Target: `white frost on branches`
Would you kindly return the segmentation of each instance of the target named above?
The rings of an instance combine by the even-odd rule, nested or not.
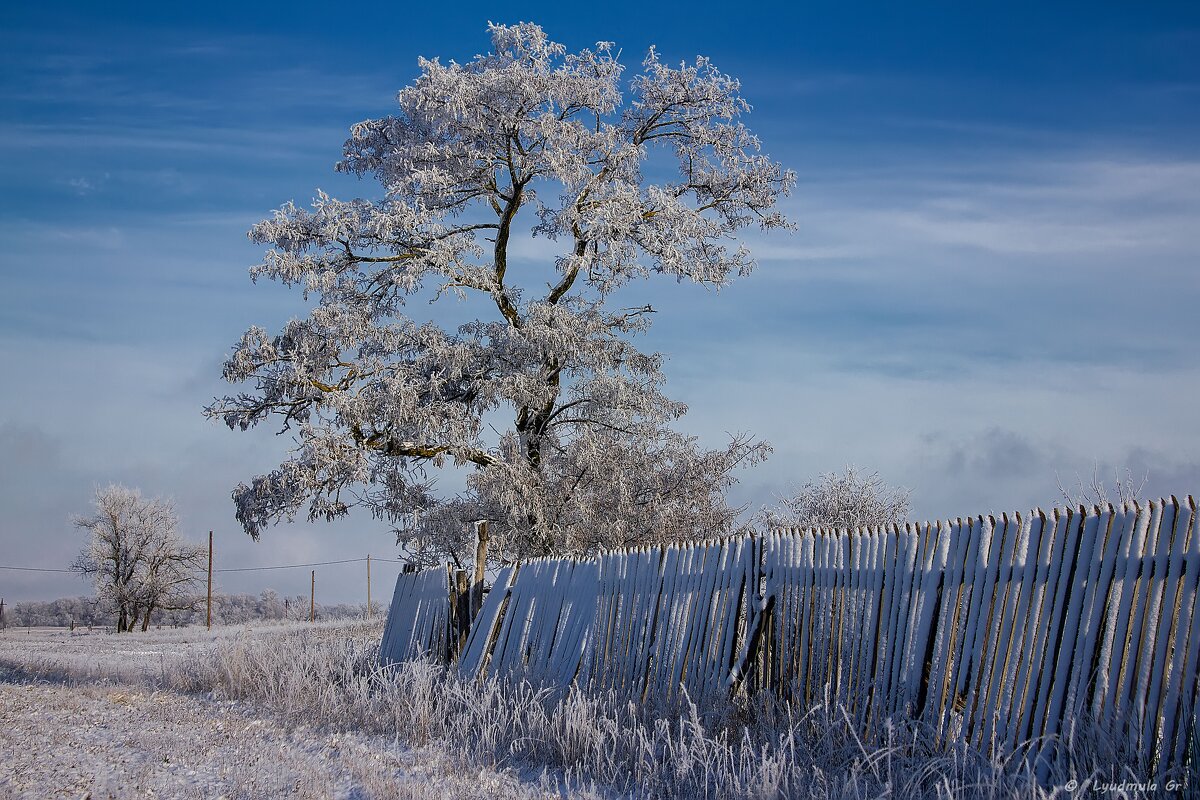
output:
[[[861,527],[903,523],[908,513],[910,490],[887,486],[876,472],[864,476],[856,466],[849,466],[844,473],[825,473],[796,490],[790,497],[783,498],[781,507],[764,510],[761,518],[766,528],[840,528],[857,529]]]
[[[118,632],[131,630],[141,618],[143,631],[149,627],[151,617],[156,611],[189,609],[195,604],[198,575],[206,549],[187,544],[177,533],[178,520],[171,500],[156,498],[143,498],[139,490],[113,484],[95,491],[95,515],[73,519],[75,526],[87,532],[89,539],[73,566],[74,570],[93,579],[98,598],[116,613]]]
[[[297,447],[278,469],[234,490],[238,518],[251,536],[307,507],[309,518],[340,516],[359,503],[398,524],[401,537],[420,553],[455,555],[463,550],[469,520],[488,518],[502,558],[572,552],[728,531],[736,514],[722,498],[732,467],[764,458],[768,446],[737,435],[725,450],[707,452],[669,427],[687,409],[662,394],[661,356],[639,352],[629,339],[647,328],[651,307],[612,308],[613,292],[657,273],[718,288],[755,265],[734,235],[749,224],[768,230],[789,226],[774,205],[794,184],[794,175],[759,152],[759,142],[738,119],[748,108],[737,83],[703,58],[672,69],[652,49],[623,95],[621,67],[609,42],[571,54],[534,24],[491,25],[493,52],[463,64],[421,59],[419,79],[399,93],[396,114],[354,125],[337,170],[375,178],[383,189],[377,198],[340,201],[320,192],[310,210],[288,203],[252,229],[250,238],[271,248],[251,275],[299,287],[316,306],[275,335],[251,327],[226,362],[224,376],[248,390],[214,402],[206,411],[236,430],[276,418],[297,438]],[[406,301],[420,295],[484,298],[493,313],[452,330],[405,315]],[[509,264],[514,232],[545,238],[560,249],[543,274]],[[474,465],[463,497],[435,499],[426,468]],[[498,441],[485,441],[485,414],[513,419]]]

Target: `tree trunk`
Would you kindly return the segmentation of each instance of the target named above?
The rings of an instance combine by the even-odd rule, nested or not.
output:
[[[144,618],[142,626],[142,630],[143,632],[147,631],[150,624],[153,607],[147,607]]]

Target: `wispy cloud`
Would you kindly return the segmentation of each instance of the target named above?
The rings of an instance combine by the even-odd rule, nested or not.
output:
[[[894,245],[958,245],[995,254],[1057,255],[1139,250],[1200,251],[1200,233],[1191,222],[1200,212],[1200,161],[1162,161],[1131,157],[1081,161],[1040,159],[996,162],[982,175],[978,164],[962,164],[963,174],[947,176],[944,162],[933,176],[925,175],[918,164],[906,175],[887,174],[875,180],[860,175],[845,183],[837,181],[801,187],[802,198],[796,215],[802,225],[820,231],[824,241],[844,247],[852,243],[837,240],[853,237],[878,251],[894,250]]]
[[[296,60],[272,58],[293,45],[287,40],[267,35],[189,36],[179,31],[147,37],[146,32],[111,32],[101,41],[91,35],[58,32],[53,35],[24,32],[11,41],[3,60],[8,79],[0,82],[0,97],[8,103],[87,110],[97,117],[162,114],[255,115],[268,107],[277,112],[292,108],[331,114],[387,105],[398,88],[377,73],[322,69]],[[129,39],[128,46],[115,46],[122,39]],[[237,87],[228,83],[237,74]]]
[[[81,196],[91,193],[96,187],[91,181],[83,177],[69,178],[66,184],[76,191],[75,192]]]
[[[266,161],[285,159],[317,149],[330,155],[330,164],[340,153],[340,144],[349,135],[346,127],[289,125],[286,129],[267,130],[242,127],[200,126],[130,126],[118,124],[86,124],[15,123],[0,125],[0,148],[12,152],[28,151],[89,152],[118,151],[124,153],[149,150],[160,154],[231,155]]]
[[[129,241],[123,231],[117,227],[65,226],[54,226],[43,230],[46,239],[59,243],[89,249],[115,250],[126,247]]]

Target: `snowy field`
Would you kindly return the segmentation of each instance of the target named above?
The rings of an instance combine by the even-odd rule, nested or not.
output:
[[[434,664],[412,661],[384,671],[376,667],[382,620],[167,630],[125,634],[41,629],[0,631],[0,797],[51,797],[404,798],[705,798],[737,800],[788,798],[1060,797],[1068,777],[1078,776],[1082,784],[1130,769],[1085,741],[1067,744],[1073,759],[1056,787],[1039,788],[1026,771],[955,742],[941,744],[915,725],[883,723],[864,739],[838,705],[796,710],[727,701],[722,707],[697,708],[689,703],[637,706],[609,698],[489,681],[464,680]]]
[[[0,630],[0,797],[31,798],[61,797],[260,798],[447,798],[546,797],[547,793],[509,773],[450,761],[443,748],[405,746],[395,737],[323,729],[287,720],[268,707],[222,697],[220,692],[187,691],[191,673],[224,643],[254,639],[262,643],[295,637],[299,627],[307,636],[378,636],[379,626],[340,622],[307,626],[287,625],[153,631],[119,635],[95,631],[44,628]]]
[[[340,620],[326,623],[262,622],[252,624],[214,627],[210,632],[203,627],[170,628],[116,635],[112,628],[74,629],[46,627],[10,628],[0,631],[0,664],[47,678],[137,683],[156,686],[167,685],[184,666],[211,655],[218,644],[255,637],[265,640],[303,633],[334,636],[373,636],[376,628],[382,631],[382,622],[368,623]]]
[[[20,684],[0,682],[0,796],[26,798],[66,797],[253,798],[497,797],[520,796],[527,792],[513,779],[485,769],[461,776],[435,751],[413,751],[377,737],[322,733],[302,728],[293,730],[240,704],[142,688],[98,685]]]

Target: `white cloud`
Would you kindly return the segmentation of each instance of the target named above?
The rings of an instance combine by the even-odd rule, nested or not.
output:
[[[1200,162],[1150,160],[1133,158],[1077,161],[1042,160],[960,165],[960,175],[948,174],[945,163],[927,170],[917,163],[900,175],[890,168],[874,178],[859,172],[848,180],[834,179],[802,185],[790,207],[804,235],[805,248],[829,248],[836,256],[898,254],[911,257],[915,248],[955,245],[1001,255],[1109,255],[1126,258],[1138,251],[1200,252],[1200,233],[1192,222],[1200,211]],[[768,242],[763,257],[777,257]]]

